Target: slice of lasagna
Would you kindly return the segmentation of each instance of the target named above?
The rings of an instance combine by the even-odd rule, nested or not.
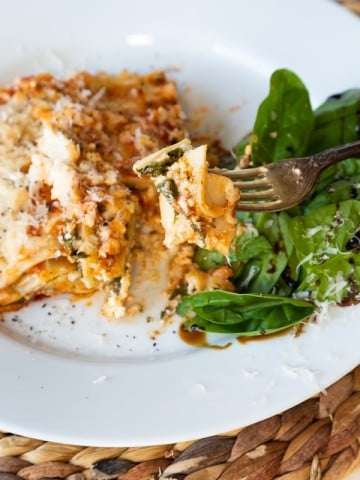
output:
[[[83,73],[64,80],[59,80],[48,74],[20,79],[9,87],[0,90],[0,311],[13,309],[40,295],[52,295],[64,292],[84,294],[99,290],[107,294],[102,312],[109,318],[122,316],[130,282],[132,252],[135,244],[136,232],[144,218],[141,213],[145,208],[148,216],[157,209],[157,199],[149,182],[134,175],[132,168],[136,160],[184,137],[183,115],[178,104],[174,84],[168,81],[162,71],[143,76],[123,72],[117,76]]]
[[[150,176],[154,183],[159,194],[161,220],[165,230],[165,246],[170,247],[188,242],[211,250],[215,249],[228,256],[230,245],[235,235],[236,225],[235,209],[239,196],[239,191],[227,177],[208,172],[207,155],[207,149],[206,144],[193,149],[188,139],[184,139],[176,144],[162,149],[136,162],[133,169],[140,177]]]

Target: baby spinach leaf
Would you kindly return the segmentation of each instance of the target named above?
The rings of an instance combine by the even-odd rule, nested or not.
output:
[[[254,165],[268,163],[290,157],[299,156],[305,154],[310,136],[314,125],[314,116],[306,87],[297,75],[289,70],[281,69],[274,72],[271,78],[269,94],[259,107],[253,130],[251,144],[251,158]]]
[[[315,110],[315,121],[314,130],[310,138],[307,154],[315,153],[337,145],[350,142],[360,138],[360,89],[350,89],[338,94],[332,95],[322,104]]]
[[[360,174],[360,159],[354,158],[349,158],[330,167],[323,171],[320,176],[310,196],[300,205],[300,209],[307,206],[314,196],[328,188],[332,189],[333,184],[337,181],[343,179],[349,179],[354,176]]]
[[[359,294],[360,270],[360,260],[359,255],[351,252],[341,252],[325,260],[321,263],[306,263],[303,267],[302,281],[298,288],[298,292],[309,292],[309,296],[319,301],[324,301],[335,302],[339,304],[346,302],[353,302]]]
[[[360,257],[358,253],[360,243],[355,242],[352,249],[350,240],[359,232],[360,218],[360,200],[347,200],[337,203],[326,205],[307,215],[292,218],[289,222],[289,230],[292,236],[298,262],[299,285],[297,292],[309,291],[313,297],[321,301],[329,301],[342,302],[345,298],[354,300],[359,290],[354,286],[360,283]]]
[[[279,251],[278,253],[272,252],[269,254],[262,257],[261,267],[258,274],[251,283],[246,291],[256,293],[270,293],[279,279],[287,264],[288,259],[286,255],[283,251]]]
[[[231,249],[230,258],[233,262],[238,261],[244,264],[251,259],[259,257],[272,251],[272,247],[268,240],[263,236],[258,234],[255,229],[247,229],[245,232],[235,238]]]
[[[196,252],[194,258],[195,261],[203,271],[208,271],[218,266],[223,265],[227,263],[226,257],[217,251],[212,249],[212,251],[199,247]]]
[[[220,290],[201,292],[184,298],[178,307],[178,312],[182,315],[192,315],[192,318],[185,322],[185,329],[201,328],[207,331],[223,333],[236,333],[244,335],[262,335],[275,332],[289,327],[307,319],[314,311],[314,307],[311,303],[300,300],[272,295],[246,294],[239,294],[227,292]]]
[[[324,254],[331,255],[341,252],[347,251],[346,246],[349,238],[359,229],[360,221],[360,200],[347,200],[336,204],[332,204],[319,208],[309,215],[295,217],[289,220],[289,229],[299,260],[302,261],[304,257],[311,256],[313,261],[317,263],[320,262]]]
[[[334,204],[349,199],[353,199],[360,198],[360,173],[349,177],[342,178],[336,181],[333,177],[331,182],[325,188],[314,195],[312,197],[304,206],[304,214],[307,215],[319,208],[330,204]]]
[[[314,111],[315,119],[314,129],[310,138],[307,154],[311,154],[344,143],[354,141],[360,138],[360,89],[352,89],[331,96]],[[334,180],[360,173],[360,159],[353,158],[344,161],[334,165],[322,172],[313,192],[312,196],[332,185]]]

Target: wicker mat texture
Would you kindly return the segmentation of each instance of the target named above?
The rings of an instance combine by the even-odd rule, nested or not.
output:
[[[360,365],[315,398],[310,399],[280,414],[240,430],[189,442],[157,446],[129,448],[103,448],[67,445],[33,439],[0,431],[0,480],[55,480],[59,479],[76,480],[155,480],[161,478],[170,480],[341,480],[358,468],[360,480]],[[341,4],[360,15],[360,0],[338,0]]]
[[[33,480],[66,478],[70,480],[105,480],[109,479],[128,480],[155,480],[160,478],[183,480],[340,480],[360,464],[360,366],[330,387],[316,398],[311,398],[280,414],[240,430],[185,443],[138,448],[105,448],[83,447],[53,443],[0,432],[0,480]]]
[[[338,0],[338,2],[351,10],[355,13],[359,15],[360,15],[360,0]]]

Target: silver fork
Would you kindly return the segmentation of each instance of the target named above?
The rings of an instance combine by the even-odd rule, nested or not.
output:
[[[250,212],[277,211],[288,209],[301,203],[313,188],[320,173],[328,167],[347,158],[360,156],[360,140],[350,143],[334,147],[307,157],[285,159],[271,164],[267,164],[257,167],[232,170],[213,168],[209,172],[221,174],[231,179],[240,191],[240,199],[237,205],[237,210]]]

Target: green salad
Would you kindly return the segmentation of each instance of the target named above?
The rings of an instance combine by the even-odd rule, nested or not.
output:
[[[202,270],[207,271],[219,265],[227,264],[231,266],[236,293],[219,290],[201,292],[183,297],[178,306],[177,312],[186,318],[185,329],[248,335],[261,335],[279,331],[304,321],[315,313],[319,302],[329,302],[344,305],[359,302],[360,295],[360,159],[350,158],[329,168],[322,173],[312,193],[301,205],[279,213],[237,213],[239,223],[247,225],[246,232],[234,238],[229,257],[225,257],[218,252],[198,248],[194,259]],[[274,162],[286,158],[303,156],[360,138],[360,89],[351,89],[331,96],[314,111],[311,105],[307,88],[296,74],[286,69],[274,71],[271,78],[269,94],[260,105],[252,131],[236,148],[236,155],[239,161],[249,150],[251,166]]]

